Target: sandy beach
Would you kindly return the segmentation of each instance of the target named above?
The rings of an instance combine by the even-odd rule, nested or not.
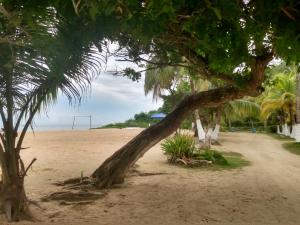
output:
[[[152,176],[140,176],[136,174],[127,178],[125,184],[120,187],[104,191],[106,196],[89,204],[74,204],[68,205],[55,201],[44,202],[40,199],[52,192],[61,191],[61,187],[52,184],[56,182],[81,175],[88,176],[99,164],[120,147],[142,130],[140,129],[108,129],[104,130],[47,132],[28,133],[24,146],[29,148],[22,151],[22,156],[27,164],[36,156],[37,160],[30,171],[26,180],[26,190],[29,198],[37,202],[41,208],[34,205],[30,206],[38,222],[21,222],[16,224],[50,224],[129,225],[138,225],[151,224],[155,225],[208,224],[264,225],[275,224],[300,224],[300,157],[283,150],[280,142],[266,135],[245,133],[226,133],[221,135],[221,150],[238,152],[242,153],[252,165],[239,169],[216,171],[201,169],[186,169],[167,164],[159,145],[152,148],[138,163],[137,170],[142,173],[160,173]],[[1,217],[0,224],[8,224]]]

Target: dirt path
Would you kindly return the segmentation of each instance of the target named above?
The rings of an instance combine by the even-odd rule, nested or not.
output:
[[[251,166],[240,169],[221,171],[212,171],[197,169],[186,169],[168,165],[158,145],[149,151],[139,162],[138,170],[142,172],[148,172],[167,173],[162,175],[129,177],[123,187],[110,190],[105,197],[93,203],[86,205],[61,205],[56,202],[40,203],[43,210],[33,207],[33,212],[40,220],[37,224],[56,224],[123,225],[184,225],[220,224],[249,225],[271,225],[275,224],[290,225],[300,225],[300,156],[294,155],[281,148],[281,142],[266,135],[245,133],[227,133],[221,135],[222,150],[240,152],[251,162]],[[30,198],[39,201],[41,197],[50,192],[59,190],[57,186],[50,185],[55,181],[77,176],[83,171],[87,175],[102,161],[115,150],[141,130],[99,130],[87,132],[59,132],[39,133],[35,136],[28,136],[26,143],[33,147],[23,152],[23,156],[27,162],[34,157],[39,158],[27,180],[27,191]],[[23,222],[17,224],[34,224],[27,222]]]

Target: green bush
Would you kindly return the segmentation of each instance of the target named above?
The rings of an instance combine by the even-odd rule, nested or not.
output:
[[[184,158],[188,158],[192,157],[196,150],[195,143],[193,136],[188,135],[184,134],[177,134],[172,137],[166,139],[161,145],[162,149],[166,155],[170,156],[170,162],[172,162],[179,158],[181,159]]]
[[[199,152],[201,153],[197,155],[197,158],[200,159],[211,161],[215,164],[222,165],[228,165],[228,162],[220,152],[213,150],[202,150],[202,152]]]

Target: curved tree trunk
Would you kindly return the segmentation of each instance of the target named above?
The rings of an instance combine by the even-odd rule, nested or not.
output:
[[[107,188],[114,184],[122,183],[129,168],[153,146],[159,142],[159,141],[173,133],[179,126],[182,121],[188,114],[201,107],[216,107],[231,100],[240,98],[247,95],[256,96],[262,92],[261,85],[264,79],[264,75],[265,67],[272,58],[272,52],[262,57],[258,57],[251,63],[252,75],[247,84],[244,88],[237,88],[233,86],[227,86],[211,90],[190,95],[183,99],[171,113],[158,123],[144,130],[124,146],[117,151],[110,157],[104,161],[102,165],[93,172],[92,177],[95,181],[95,185],[99,188]]]
[[[160,141],[174,132],[179,126],[182,121],[186,116],[197,108],[203,106],[210,107],[219,105],[233,99],[239,98],[243,96],[237,88],[233,87],[224,87],[191,95],[183,99],[175,109],[162,120],[158,123],[151,126],[143,131],[115,153],[104,162],[99,168],[95,170],[92,176],[95,180],[96,186],[103,188],[109,187],[114,184],[123,183],[125,175],[129,168],[149,149]]]

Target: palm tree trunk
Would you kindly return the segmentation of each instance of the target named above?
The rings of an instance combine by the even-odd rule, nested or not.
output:
[[[298,69],[296,77],[296,123],[294,131],[294,137],[296,141],[296,142],[300,142],[300,68],[298,65]]]
[[[219,132],[220,130],[221,118],[222,114],[221,112],[221,108],[219,108],[221,107],[217,108],[216,113],[216,124],[211,136],[211,138],[213,141],[217,141],[218,139]]]
[[[0,200],[2,209],[6,214],[8,221],[18,221],[27,208],[25,191],[24,190],[24,176],[21,175],[19,170],[21,161],[20,159],[19,152],[15,147],[16,141],[17,133],[14,129],[14,116],[13,118],[14,104],[12,90],[13,90],[12,75],[9,71],[6,71],[6,91],[5,96],[7,105],[6,109],[6,113],[7,117],[3,116],[4,133],[1,135],[0,152],[0,160],[2,171],[2,178],[0,188]],[[1,112],[3,112],[3,107],[1,107]]]
[[[8,221],[18,221],[24,216],[28,216],[29,212],[27,204],[27,200],[24,187],[24,177],[18,174],[14,171],[13,167],[18,166],[19,162],[17,162],[11,157],[7,157],[5,161],[1,161],[2,168],[7,166],[8,173],[2,173],[2,179],[0,187],[0,205],[2,209],[5,213]]]

